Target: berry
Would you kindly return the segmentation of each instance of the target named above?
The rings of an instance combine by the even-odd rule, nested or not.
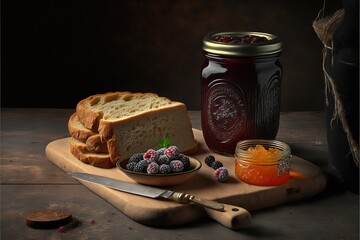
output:
[[[135,166],[136,166],[137,162],[128,162],[126,166],[126,169],[130,171],[133,171]]]
[[[217,169],[221,167],[223,167],[223,166],[222,162],[216,160],[212,163],[211,167],[216,170]]]
[[[172,161],[171,161],[169,165],[171,169],[171,171],[176,173],[178,172],[182,172],[184,169],[184,164],[179,160],[174,160]]]
[[[63,233],[65,232],[65,227],[64,226],[60,226],[57,230],[58,232]]]
[[[132,155],[129,160],[128,163],[133,162],[137,163],[141,160],[143,160],[143,153],[137,153],[133,155]]]
[[[176,146],[171,146],[169,147],[165,150],[164,155],[168,156],[170,159],[171,160],[177,159],[179,155],[180,151],[179,150]]]
[[[246,35],[242,36],[232,35],[220,35],[213,37],[214,38],[212,39],[218,42],[225,43],[240,44],[244,43],[248,44],[262,42],[268,41],[269,40],[265,37],[254,35]]]
[[[134,166],[133,171],[142,173],[146,173],[147,172],[147,168],[150,162],[146,160],[141,160]]]
[[[184,170],[186,170],[190,168],[190,158],[188,156],[183,154],[179,154],[179,160],[183,163],[184,167]]]
[[[163,155],[166,149],[165,147],[158,149],[157,152],[160,156]]]
[[[225,181],[228,177],[228,171],[227,169],[223,167],[219,167],[219,168],[215,170],[214,175],[217,180],[221,182]]]
[[[229,35],[219,35],[221,36],[216,36],[214,40],[219,42],[228,43],[232,41],[233,40],[233,36]]]
[[[209,166],[211,167],[214,161],[215,161],[215,157],[211,155],[207,156],[205,159],[205,163]]]
[[[143,159],[147,160],[152,162],[157,160],[159,157],[160,156],[158,152],[157,154],[157,151],[152,149],[148,149],[143,155]]]
[[[159,171],[160,173],[167,174],[171,172],[171,170],[170,166],[166,164],[162,164],[161,166],[160,164]]]
[[[150,174],[157,174],[159,171],[159,166],[156,162],[152,162],[148,165],[147,169],[147,173]]]
[[[161,155],[156,162],[160,165],[165,164],[167,164],[167,166],[170,162],[169,156],[168,158],[166,155]]]

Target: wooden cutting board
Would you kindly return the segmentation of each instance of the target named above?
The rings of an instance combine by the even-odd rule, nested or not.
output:
[[[212,152],[208,149],[203,138],[202,130],[193,129],[195,138],[200,143],[200,150],[193,157],[201,161],[203,165],[198,174],[188,182],[167,188],[174,191],[187,193],[211,200],[242,207],[250,211],[261,209],[303,199],[308,198],[322,191],[326,185],[326,179],[324,174],[320,168],[312,163],[296,156],[293,156],[291,176],[290,180],[283,185],[272,187],[265,187],[250,185],[240,181],[236,177],[234,171],[234,158],[220,155]],[[195,221],[207,217],[206,211],[197,205],[193,204],[182,204],[166,200],[153,199],[113,190],[96,184],[81,182],[81,183],[117,208],[130,218],[137,222],[147,225],[156,227],[173,226]],[[95,174],[123,180],[124,181],[135,182],[124,174],[117,168],[109,169],[102,169],[83,163],[75,158],[69,151],[69,142],[70,138],[64,138],[53,141],[46,146],[46,155],[47,159],[66,172],[72,172],[76,171]],[[226,182],[218,182],[213,176],[214,170],[206,165],[204,162],[205,157],[210,154],[214,155],[217,160],[220,160],[229,171],[229,177]]]

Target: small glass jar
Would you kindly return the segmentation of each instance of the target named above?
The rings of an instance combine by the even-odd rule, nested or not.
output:
[[[240,180],[249,184],[263,186],[274,186],[282,184],[289,180],[290,176],[290,170],[292,158],[290,146],[284,143],[276,140],[253,139],[241,141],[236,145],[235,156],[235,174],[238,178]],[[267,150],[270,148],[281,150],[271,158],[258,159],[260,158],[255,159],[253,155],[247,150],[251,147],[256,147],[256,145],[262,145]]]
[[[242,140],[258,138],[267,139],[275,139],[278,131],[280,114],[280,97],[282,69],[279,59],[281,52],[281,42],[275,35],[259,32],[214,32],[205,36],[203,40],[203,49],[204,61],[201,73],[201,122],[204,138],[209,149],[216,152],[233,156],[237,142]],[[261,40],[252,42],[243,40],[251,37]]]

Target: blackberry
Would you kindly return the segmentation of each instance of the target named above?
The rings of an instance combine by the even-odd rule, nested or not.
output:
[[[225,170],[222,170],[218,176],[218,181],[223,182],[228,178],[228,173],[227,169],[223,169]]]
[[[165,147],[158,149],[157,152],[161,157],[162,154],[163,156],[166,149]]]
[[[165,164],[161,164],[163,165],[160,165],[159,170],[160,173],[166,174],[171,173],[171,169],[169,165]]]
[[[210,166],[210,168],[215,160],[215,157],[211,155],[210,155],[206,157],[205,160],[206,165]]]
[[[133,155],[132,155],[129,160],[128,163],[134,162],[137,163],[141,160],[143,160],[143,153],[137,153]]]
[[[126,166],[126,169],[130,171],[133,171],[135,166],[136,166],[137,162],[128,162]]]
[[[228,170],[226,168],[222,167],[221,167],[217,169],[216,169],[214,173],[215,178],[219,181],[221,182],[225,181],[228,177]]]
[[[147,169],[147,173],[150,174],[157,174],[159,171],[159,166],[156,162],[152,162],[148,165]]]
[[[177,158],[178,158],[180,152],[177,146],[171,146],[169,147],[165,150],[164,155],[168,156],[171,159],[169,160],[173,160]]]
[[[183,163],[184,167],[184,170],[186,170],[190,168],[190,159],[187,155],[183,154],[179,154],[179,160]]]
[[[152,162],[157,160],[159,158],[160,154],[156,151],[152,149],[148,149],[143,155],[143,159],[148,160]]]
[[[159,165],[166,164],[168,165],[170,162],[169,156],[168,158],[166,155],[161,155],[156,161]]]
[[[146,173],[147,172],[147,168],[150,162],[146,160],[140,160],[135,166],[133,170],[133,171],[142,173]]]
[[[223,166],[222,162],[215,160],[211,165],[212,168],[216,170],[217,169],[221,167],[223,167]]]
[[[179,160],[174,160],[172,161],[171,161],[169,165],[171,169],[171,171],[175,173],[180,172],[182,172],[184,169],[184,164]]]

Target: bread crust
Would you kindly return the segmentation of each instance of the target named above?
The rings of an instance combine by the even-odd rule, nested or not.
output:
[[[107,146],[109,154],[111,161],[115,164],[122,159],[121,156],[122,156],[121,152],[120,152],[116,142],[115,136],[107,141]]]
[[[76,112],[70,116],[68,123],[68,129],[70,134],[72,138],[76,139],[86,144],[87,150],[87,151],[97,153],[108,153],[107,145],[106,141],[104,142],[101,137],[99,133],[96,133],[82,125],[77,116]]]
[[[100,134],[98,134],[88,137],[85,143],[88,151],[90,152],[99,153],[108,153],[108,149],[107,142],[102,141]]]
[[[70,117],[68,121],[68,130],[71,136],[72,137],[79,140],[79,141],[86,142],[87,139],[92,136],[96,134],[92,131],[91,130],[84,127],[83,128],[78,125],[82,123],[80,122],[79,121],[76,112],[70,116]]]
[[[99,95],[93,95],[95,96],[91,96],[80,101],[79,102],[76,107],[76,113],[79,119],[84,126],[94,132],[97,132],[99,121],[101,117],[100,113],[92,111],[92,110],[86,107],[85,108],[85,104],[89,102],[97,96]]]
[[[112,162],[109,154],[105,153],[95,153],[87,152],[86,147],[85,147],[81,144],[79,144],[80,142],[73,138],[70,138],[70,144],[69,142],[70,147],[70,151],[77,159],[86,164],[88,164],[92,165],[96,167],[109,169],[114,167],[116,163]]]

